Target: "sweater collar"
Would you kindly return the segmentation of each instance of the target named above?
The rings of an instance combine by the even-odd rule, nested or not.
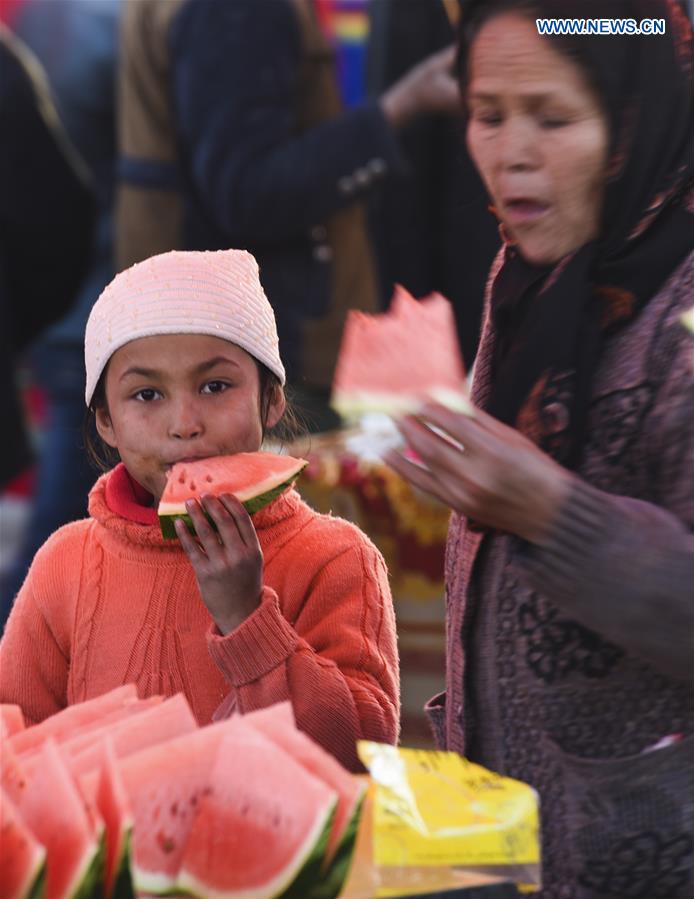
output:
[[[114,469],[98,479],[89,495],[89,514],[108,530],[119,533],[130,542],[165,548],[179,548],[178,541],[166,540],[162,537],[156,508],[153,505],[152,495],[129,474],[123,463],[119,463]],[[270,528],[292,515],[303,505],[298,493],[292,489],[288,489],[272,502],[255,514],[252,519],[257,533]]]
[[[104,495],[106,503],[110,510],[129,521],[144,525],[158,525],[158,518],[152,495],[130,475],[123,463],[119,463],[106,479]]]

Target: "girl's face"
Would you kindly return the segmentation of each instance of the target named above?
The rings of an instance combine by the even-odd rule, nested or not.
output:
[[[600,103],[580,67],[555,49],[547,40],[538,36],[535,23],[515,13],[506,13],[491,20],[482,27],[471,49],[468,95],[469,120],[467,136],[469,149],[506,229],[526,259],[533,264],[554,264],[598,235],[609,144],[608,123]]]
[[[261,446],[263,430],[260,414],[260,388],[257,364],[245,350],[221,338],[202,335],[163,335],[134,340],[116,351],[109,361],[105,385],[107,408],[96,410],[96,424],[99,435],[110,446],[116,449],[131,476],[151,493],[158,504],[165,484],[168,470],[174,463],[217,455],[257,451]],[[284,393],[278,390],[270,403],[265,427],[271,427],[279,421],[285,409]]]

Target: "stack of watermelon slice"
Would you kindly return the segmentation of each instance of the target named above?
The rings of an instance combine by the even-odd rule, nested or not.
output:
[[[142,895],[183,895],[206,897],[329,899],[338,895],[348,872],[363,798],[364,782],[343,769],[337,761],[296,728],[289,702],[199,728],[184,697],[138,699],[133,684],[64,710],[34,727],[25,728],[19,708],[0,705],[0,896],[4,899],[80,899]]]

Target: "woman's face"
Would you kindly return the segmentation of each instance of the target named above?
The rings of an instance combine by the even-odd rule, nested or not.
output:
[[[607,120],[598,98],[579,66],[556,50],[548,40],[538,36],[535,23],[516,13],[507,13],[490,20],[481,29],[471,48],[468,95],[469,119],[467,138],[469,149],[508,234],[528,261],[535,264],[552,264],[598,235],[609,141]]]
[[[223,339],[204,335],[161,335],[134,340],[117,350],[109,361],[106,378],[106,408],[96,410],[96,427],[102,439],[116,449],[131,476],[159,500],[171,465],[178,462],[218,455],[257,451],[262,443],[263,429],[260,414],[260,391],[258,370],[255,361],[246,351]],[[283,392],[279,390],[269,407],[266,426],[271,427],[281,419],[285,405]]]

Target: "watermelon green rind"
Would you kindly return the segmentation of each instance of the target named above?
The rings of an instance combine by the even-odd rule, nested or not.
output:
[[[328,817],[324,828],[310,855],[292,883],[281,895],[281,899],[306,899],[312,886],[318,882],[320,878],[326,851],[333,825],[337,803],[337,798]]]
[[[22,895],[23,899],[43,899],[45,892],[47,870],[46,869],[46,857],[44,851],[40,857],[33,873],[27,879],[22,886]]]
[[[179,874],[176,891],[168,891],[165,895],[174,895],[183,894],[199,899],[257,899],[258,895],[277,897],[284,899],[306,899],[306,891],[307,885],[304,881],[304,871],[308,867],[313,871],[319,871],[331,829],[337,800],[336,796],[317,821],[315,826],[296,853],[295,858],[299,859],[303,857],[306,859],[297,872],[292,870],[290,865],[278,874],[274,882],[267,882],[250,891],[246,890],[233,892],[216,890],[209,884],[202,883],[183,869]],[[303,891],[294,888],[300,879],[303,884]]]
[[[300,469],[287,480],[273,488],[243,502],[245,509],[251,516],[274,500],[289,487],[293,484],[296,478],[306,465],[302,465]],[[182,511],[159,516],[162,535],[164,539],[177,539],[174,523],[179,518],[183,520],[191,533],[195,535],[195,530],[190,516],[184,510],[186,506],[181,506]],[[210,517],[206,516],[212,527],[216,526]]]
[[[29,888],[25,894],[26,899],[44,899],[46,883],[46,862],[44,858],[37,870]]]
[[[447,387],[432,387],[424,391],[397,392],[356,390],[354,391],[334,390],[331,399],[331,406],[346,418],[356,418],[369,413],[380,413],[394,417],[410,414],[417,414],[426,402],[436,402],[459,414],[473,415],[474,411],[465,384],[461,383],[460,390],[456,391]]]
[[[328,870],[315,880],[313,887],[304,895],[309,899],[336,899],[340,894],[349,873],[364,804],[364,794],[357,805],[335,853],[333,860]]]
[[[104,878],[106,855],[106,844],[105,831],[103,831],[96,845],[96,849],[86,863],[86,867],[82,876],[78,874],[75,879],[78,885],[76,889],[70,894],[70,899],[93,899],[93,897],[101,896]]]
[[[301,471],[307,466],[305,462],[292,477],[286,480],[281,484],[274,488],[264,493],[244,501],[243,504],[249,515],[253,515],[276,498],[288,488],[293,485]]]
[[[125,836],[116,870],[117,870],[111,894],[111,899],[135,899],[135,895],[130,865],[132,845],[132,827],[130,827]]]
[[[173,883],[170,877],[131,867],[131,880],[136,896],[155,896],[160,897],[188,895],[197,895]]]

